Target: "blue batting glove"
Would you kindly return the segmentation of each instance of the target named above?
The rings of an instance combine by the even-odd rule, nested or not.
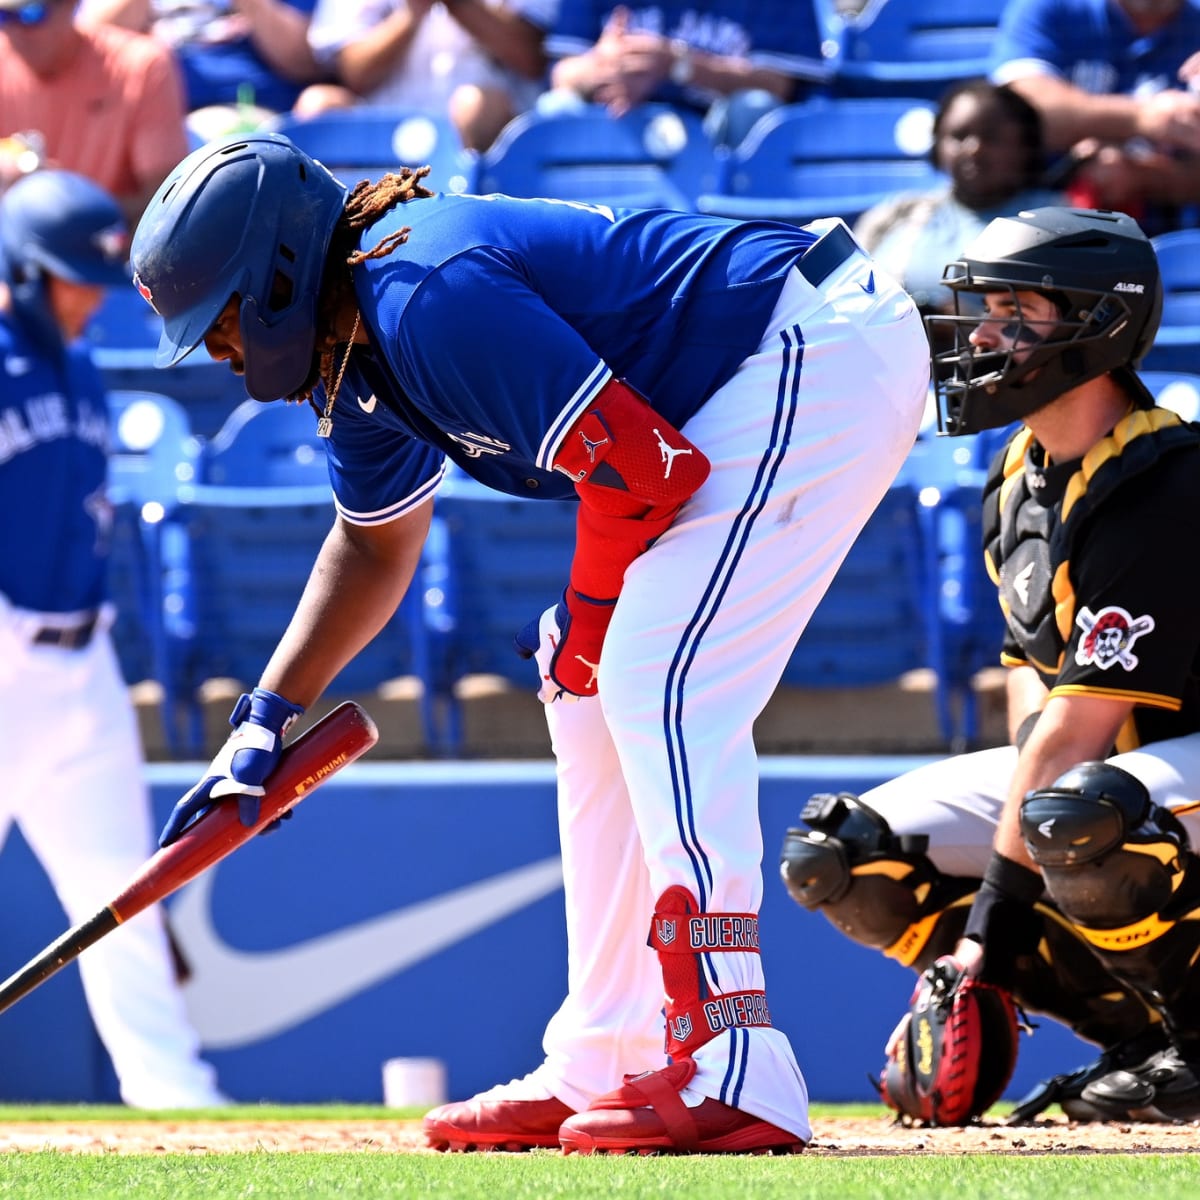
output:
[[[538,697],[545,705],[559,700],[576,702],[580,697],[565,688],[554,678],[551,665],[565,632],[570,623],[570,616],[565,601],[560,601],[556,606],[548,609],[538,617],[533,619],[514,636],[514,649],[524,659],[535,659],[538,670],[539,684]]]
[[[531,660],[537,652],[540,642],[540,623],[541,619],[540,615],[527,623],[514,637],[514,647],[518,655],[525,660]]]
[[[265,781],[278,763],[285,733],[305,709],[266,689],[256,688],[252,694],[242,694],[229,719],[234,731],[211,763],[204,777],[176,803],[159,837],[159,847],[165,847],[176,840],[218,800],[225,797],[237,797],[240,822],[248,828],[258,821],[259,799],[265,794]]]

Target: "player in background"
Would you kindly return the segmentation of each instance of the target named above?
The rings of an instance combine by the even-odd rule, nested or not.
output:
[[[447,460],[498,492],[578,503],[577,539],[567,588],[518,637],[523,654],[535,658],[557,761],[568,939],[569,994],[545,1031],[543,1063],[525,1077],[427,1115],[426,1136],[439,1149],[558,1147],[571,1151],[789,1151],[809,1141],[806,1087],[786,1036],[771,1026],[757,936],[762,846],[752,730],[816,604],[912,445],[928,392],[926,336],[910,299],[874,267],[839,221],[815,229],[539,200],[431,194],[421,169],[358,185],[352,193],[281,136],[258,135],[198,150],[173,172],[139,224],[130,254],[139,290],[165,319],[160,362],[172,364],[201,344],[243,376],[251,397],[310,399],[326,442],[337,515],[295,614],[254,691],[235,706],[232,737],[163,829],[167,843],[219,797],[261,793],[289,725],[386,623],[411,583]]]
[[[952,348],[933,357],[941,421],[952,436],[1021,423],[993,461],[982,497],[985,552],[1008,626],[1000,659],[1008,668],[1009,744],[922,767],[862,795],[814,796],[782,847],[783,879],[799,904],[822,912],[847,935],[921,971],[948,953],[1034,1011],[1052,1015],[1104,1050],[1096,1063],[1041,1087],[1020,1112],[1031,1117],[1056,1100],[1075,1120],[1200,1118],[1200,978],[1193,966],[1200,946],[1200,861],[1191,849],[1200,835],[1200,631],[1195,604],[1200,575],[1186,550],[1200,534],[1200,431],[1157,405],[1134,369],[1154,341],[1163,295],[1154,248],[1131,217],[1110,212],[1045,207],[994,221],[946,269],[944,281],[964,305],[983,296],[987,314],[926,317]]]
[[[15,822],[48,874],[72,925],[93,915],[142,867],[154,844],[134,713],[109,634],[112,614],[105,587],[112,514],[105,490],[110,427],[103,381],[80,337],[108,287],[130,287],[125,255],[129,237],[118,204],[101,187],[74,173],[45,170],[21,178],[0,199],[0,504],[7,516],[0,531],[0,704],[9,751],[0,774],[0,841]],[[225,1103],[210,1065],[198,1057],[198,1038],[187,1019],[160,910],[153,908],[132,919],[79,960],[88,1007],[117,1073],[122,1100],[137,1108],[203,1107]]]

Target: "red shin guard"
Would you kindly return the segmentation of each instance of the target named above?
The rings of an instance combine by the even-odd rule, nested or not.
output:
[[[758,917],[751,913],[702,913],[692,893],[678,885],[668,888],[657,901],[648,944],[657,951],[663,972],[667,1023],[666,1052],[674,1058],[687,1057],[726,1029],[738,1027],[770,1027],[772,1023],[763,990],[751,990],[713,994],[708,989],[700,956],[709,953],[759,953]]]

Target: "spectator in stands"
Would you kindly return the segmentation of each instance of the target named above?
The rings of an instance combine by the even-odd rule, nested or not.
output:
[[[953,295],[941,284],[943,268],[996,217],[1062,201],[1062,194],[1040,185],[1046,169],[1038,111],[1014,91],[977,78],[953,85],[942,98],[934,122],[932,156],[935,165],[949,177],[946,186],[935,191],[902,193],[867,210],[854,226],[859,241],[912,295],[924,313],[953,311]]]
[[[560,19],[546,47],[554,62],[551,71],[552,91],[538,103],[543,109],[559,109],[584,100],[603,105],[616,117],[649,100],[704,114],[708,134],[718,144],[736,145],[760,115],[781,104],[797,101],[830,76],[822,57],[820,35],[812,0],[668,0],[655,4],[612,5],[610,0],[563,0]]]
[[[1181,209],[1200,202],[1200,95],[1188,90],[1182,69],[1200,43],[1200,0],[1010,0],[1000,23],[992,81],[1011,86],[1036,107],[1042,118],[1048,151],[1062,155],[1070,201],[1083,206],[1117,209],[1134,215],[1150,236],[1181,224]]]
[[[308,45],[307,34],[316,0],[83,0],[82,13],[89,21],[109,23],[155,35],[173,49],[183,72],[189,128],[204,142],[235,130],[261,127],[276,114],[290,111],[304,86],[324,77]]]
[[[108,414],[103,382],[80,335],[110,286],[132,289],[126,264],[128,238],[117,203],[96,184],[76,173],[40,169],[15,182],[0,198],[0,503],[8,517],[0,527],[0,710],[9,751],[0,767],[0,845],[14,822],[48,873],[71,925],[88,920],[124,888],[152,852],[151,819],[134,711],[111,641],[106,579],[113,512],[106,491]],[[134,916],[81,955],[79,969],[90,1013],[114,1067],[124,1102],[138,1108],[206,1107],[226,1103],[187,1017],[160,908],[154,907]]]
[[[468,149],[485,150],[508,121],[532,105],[545,83],[544,37],[557,15],[557,0],[366,0],[318,0],[308,38],[317,60],[333,72],[340,85],[315,85],[304,92],[293,109],[298,117],[358,103],[404,106],[448,116]]]
[[[0,0],[0,138],[19,134],[41,148],[40,163],[77,172],[93,180],[118,200],[129,222],[135,222],[162,179],[187,149],[182,82],[170,50],[146,35],[108,26],[89,27],[76,20],[74,0]],[[15,155],[0,160],[0,188],[22,172]]]

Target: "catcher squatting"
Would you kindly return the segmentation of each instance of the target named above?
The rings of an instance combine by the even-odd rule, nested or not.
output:
[[[1010,745],[961,755],[910,772],[866,793],[813,796],[783,842],[781,876],[796,902],[827,917],[846,935],[922,972],[909,1011],[893,1036],[881,1084],[886,1101],[909,1117],[947,1125],[981,1114],[1002,1092],[1015,1062],[1017,1026],[1012,1004],[1055,1018],[1101,1048],[1093,1064],[1046,1081],[1017,1107],[1015,1120],[1027,1120],[1055,1102],[1078,1120],[1194,1120],[1200,1111],[1200,860],[1192,849],[1200,835],[1200,625],[1196,611],[1196,546],[1200,523],[1200,429],[1157,406],[1135,370],[1158,329],[1163,294],[1155,251],[1135,222],[1122,214],[1042,208],[993,221],[945,272],[957,314],[928,317],[940,421],[949,435],[1005,430],[982,494],[985,557],[1006,622]]]

